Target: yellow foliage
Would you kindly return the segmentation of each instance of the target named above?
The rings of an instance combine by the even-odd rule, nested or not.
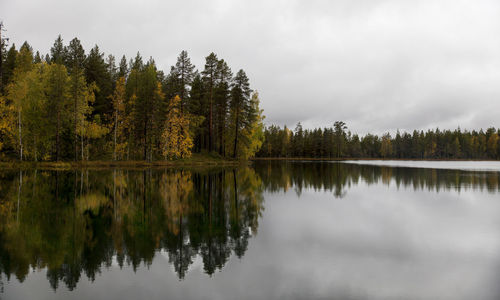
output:
[[[198,211],[202,208],[199,204],[189,202],[189,197],[193,190],[193,183],[191,179],[192,176],[190,172],[186,171],[178,171],[173,173],[166,173],[162,175],[160,186],[160,193],[162,197],[168,222],[169,231],[175,235],[179,234],[179,225],[182,217],[186,217],[191,213]]]
[[[76,199],[76,207],[79,212],[82,213],[88,210],[92,210],[93,212],[97,214],[99,210],[99,208],[103,206],[110,201],[109,200],[105,195],[104,195],[100,193],[91,193],[84,195]]]
[[[166,159],[186,158],[191,156],[191,150],[193,146],[193,142],[189,132],[189,116],[180,113],[180,97],[176,95],[169,104],[165,128],[162,135],[163,153]]]
[[[4,145],[8,140],[13,138],[14,131],[15,125],[15,114],[13,105],[7,105],[5,98],[0,96],[0,149],[1,151]]]

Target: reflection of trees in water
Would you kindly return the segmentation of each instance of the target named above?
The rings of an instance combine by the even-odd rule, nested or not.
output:
[[[150,266],[157,251],[165,250],[179,277],[183,279],[197,254],[202,257],[205,273],[212,274],[225,265],[232,253],[241,258],[246,251],[251,234],[257,231],[259,217],[263,208],[262,185],[259,178],[251,168],[196,171],[187,170],[103,171],[87,171],[65,172],[41,171],[1,172],[0,177],[0,274],[4,273],[8,280],[12,274],[21,281],[25,280],[30,270],[47,268],[47,277],[52,287],[56,289],[61,281],[70,289],[75,288],[83,271],[90,280],[94,280],[103,267],[110,267],[115,259],[119,266],[131,265],[135,271],[141,264]]]
[[[376,184],[394,184],[398,187],[411,188],[418,190],[433,190],[437,192],[443,189],[448,190],[453,189],[458,191],[470,189],[486,190],[492,192],[498,192],[500,188],[500,172],[475,172],[459,170],[416,168],[387,167],[341,163],[321,162],[308,163],[272,161],[260,161],[255,163],[255,169],[262,179],[265,190],[271,192],[286,191],[292,188],[300,195],[303,189],[324,190],[332,191],[336,197],[343,197],[351,185],[357,185],[360,181],[369,185]]]

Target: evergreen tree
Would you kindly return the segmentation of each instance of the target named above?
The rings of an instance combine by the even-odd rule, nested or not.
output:
[[[143,150],[143,160],[152,160],[153,145],[159,141],[159,137],[154,135],[154,128],[157,132],[162,131],[158,121],[157,114],[161,108],[164,98],[161,88],[161,84],[158,80],[156,68],[153,62],[149,62],[145,67],[143,71],[139,73],[138,80],[139,84],[134,105],[134,118],[135,122],[134,126],[136,135],[136,138],[140,138]]]
[[[66,50],[63,44],[63,41],[60,34],[58,36],[50,50],[51,55],[50,59],[52,63],[63,64],[65,60],[66,54]]]
[[[216,54],[212,52],[209,56],[206,57],[205,67],[202,73],[204,82],[207,92],[206,96],[208,97],[208,117],[207,115],[208,123],[207,121],[208,129],[208,150],[211,151],[213,150],[213,105],[214,89],[216,80],[218,60]]]
[[[234,158],[238,157],[238,142],[241,137],[241,130],[252,122],[252,118],[254,113],[251,108],[249,99],[251,91],[248,78],[243,70],[239,70],[235,76],[232,84],[231,93],[231,101],[230,106],[232,122],[232,126],[234,134],[233,139],[233,156]]]
[[[335,139],[334,140],[336,147],[336,157],[339,158],[343,155],[342,154],[345,144],[345,131],[347,128],[346,124],[342,121],[336,121],[334,124],[334,135]]]
[[[117,73],[118,78],[124,77],[122,78],[127,78],[128,74],[128,70],[127,61],[125,55],[123,55],[120,62],[118,69],[118,75]]]
[[[118,69],[116,66],[116,61],[115,57],[111,54],[110,53],[107,57],[106,61],[107,69],[109,75],[112,81],[113,86],[118,78],[117,76],[118,74]]]
[[[36,53],[33,59],[33,63],[35,64],[43,62],[42,61],[39,51],[36,51]]]
[[[227,118],[230,96],[230,90],[231,82],[233,74],[232,74],[231,70],[225,61],[222,59],[218,61],[217,68],[217,74],[215,92],[215,99],[217,127],[217,132],[219,140],[219,154],[225,156],[226,133],[225,129],[227,125]]]
[[[87,83],[91,83],[95,82],[97,89],[95,96],[95,101],[93,115],[101,115],[101,119],[112,115],[113,109],[111,101],[108,100],[112,92],[112,82],[111,75],[108,71],[108,67],[104,59],[104,54],[100,52],[99,48],[96,44],[90,51],[85,63],[85,75]]]
[[[206,101],[205,90],[202,78],[199,73],[196,73],[193,80],[191,89],[190,94],[190,100],[187,106],[187,110],[191,116],[198,116],[198,122],[190,122],[194,125],[194,123],[198,123],[202,124],[205,119],[206,113]],[[196,152],[200,152],[203,146],[204,138],[206,135],[206,126],[192,126],[193,130],[192,134],[194,137],[194,149]]]
[[[71,73],[75,72],[79,72],[84,69],[85,65],[85,61],[86,57],[84,49],[79,39],[75,37],[75,38],[71,40],[69,44],[66,48],[64,62],[66,67],[69,71]]]
[[[180,110],[181,114],[183,113],[185,104],[188,97],[188,91],[193,79],[195,66],[191,64],[190,57],[189,59],[187,51],[183,50],[178,57],[175,68],[175,73],[174,73],[177,77],[179,83],[180,89],[179,93],[180,99]]]
[[[7,53],[6,56],[5,60],[2,66],[3,70],[2,77],[3,82],[3,86],[4,88],[11,82],[16,64],[16,59],[17,53],[18,53],[16,49],[15,44],[12,44]]]

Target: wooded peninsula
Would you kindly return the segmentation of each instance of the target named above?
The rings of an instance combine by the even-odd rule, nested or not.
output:
[[[160,161],[186,159],[196,152],[220,159],[246,159],[254,157],[281,158],[333,158],[462,159],[500,159],[500,129],[490,128],[486,130],[433,130],[396,133],[394,137],[387,133],[380,136],[369,134],[362,136],[351,133],[344,122],[338,121],[328,128],[304,129],[300,123],[292,130],[274,125],[266,127],[258,93],[250,88],[249,79],[243,69],[233,73],[226,61],[212,52],[206,57],[203,70],[196,70],[186,51],[182,51],[168,73],[158,69],[153,58],[144,60],[139,53],[129,61],[124,55],[118,63],[116,56],[103,54],[96,44],[87,54],[78,38],[74,38],[66,46],[59,35],[48,54],[42,55],[26,42],[17,50],[15,43],[8,47],[8,39],[0,37],[0,161]]]

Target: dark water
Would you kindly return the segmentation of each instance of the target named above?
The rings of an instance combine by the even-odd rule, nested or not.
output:
[[[500,173],[496,171],[472,171],[424,168],[385,167],[339,163],[259,162],[248,168],[77,171],[0,171],[0,299],[500,299]]]

